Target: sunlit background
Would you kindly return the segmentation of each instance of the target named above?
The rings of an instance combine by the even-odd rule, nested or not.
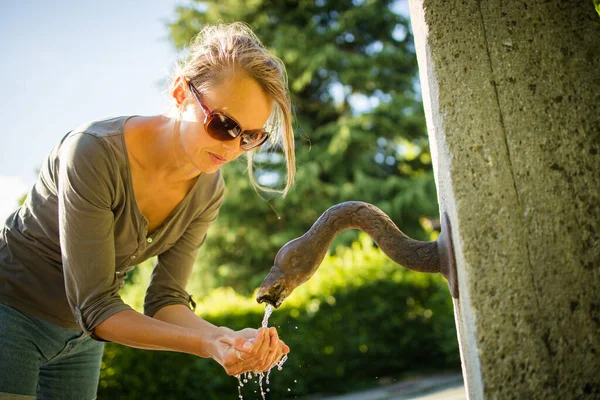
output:
[[[9,0],[2,3],[0,18],[0,87],[4,96],[4,106],[0,108],[0,118],[4,125],[0,133],[2,156],[0,160],[0,221],[18,206],[19,198],[28,191],[34,182],[43,159],[63,135],[84,122],[111,116],[138,114],[145,115],[161,113],[166,105],[165,80],[177,59],[177,53],[168,40],[167,22],[173,20],[175,6],[191,3],[185,0],[140,0],[130,1],[108,0],[97,2],[63,0],[50,2],[39,0]],[[407,1],[397,2],[395,9],[400,13],[408,15]],[[355,99],[360,108],[361,100]]]
[[[3,94],[0,171],[0,220],[4,220],[30,188],[45,157],[67,132],[86,122],[112,116],[161,114],[167,106],[166,81],[178,58],[178,52],[203,24],[228,19],[247,21],[287,64],[296,118],[297,184],[286,198],[259,198],[249,184],[244,163],[231,163],[222,169],[228,188],[226,199],[195,264],[187,289],[198,302],[197,313],[216,325],[237,329],[259,326],[263,310],[252,296],[272,264],[274,255],[286,242],[303,234],[326,208],[343,201],[360,200],[377,205],[411,237],[432,241],[436,235],[438,207],[417,76],[416,58],[409,29],[407,0],[298,1],[232,0],[193,2],[189,0],[3,1],[0,13],[0,81]],[[282,399],[317,393],[340,393],[395,382],[409,376],[456,369],[460,367],[451,301],[445,281],[439,275],[420,274],[405,270],[387,258],[367,235],[348,231],[338,237],[315,276],[290,296],[270,320],[293,350],[284,370],[273,374],[272,395]],[[219,365],[184,354],[144,351],[108,344],[102,366],[98,398],[148,399],[231,398],[237,393],[236,380],[226,375]],[[150,259],[131,272],[120,295],[140,312],[153,265]],[[281,164],[258,163],[257,179],[266,185],[269,177],[281,184]]]
[[[144,115],[161,113],[166,106],[165,79],[176,61],[177,53],[169,42],[166,22],[173,18],[175,6],[184,2],[180,0],[148,0],[124,1],[116,0],[90,1],[61,0],[57,1],[10,0],[2,2],[0,17],[0,86],[4,99],[0,114],[3,126],[0,132],[2,155],[0,159],[0,219],[4,220],[18,205],[18,199],[28,191],[44,158],[55,144],[69,131],[87,121],[112,116],[136,114]]]
[[[0,133],[2,156],[0,160],[0,221],[18,206],[19,198],[28,191],[34,182],[41,162],[55,144],[70,130],[87,121],[113,116],[137,114],[144,115],[161,113],[166,105],[165,81],[177,59],[177,52],[169,42],[166,24],[173,19],[175,6],[190,3],[184,0],[153,0],[84,2],[71,0],[53,1],[9,0],[3,3],[0,15],[0,87],[4,95],[4,107],[0,107],[0,117],[4,126]],[[395,8],[400,13],[408,15],[407,2],[398,2]],[[362,99],[356,99],[358,108]]]

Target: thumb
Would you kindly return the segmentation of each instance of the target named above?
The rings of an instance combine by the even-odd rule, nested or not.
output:
[[[242,336],[234,333],[225,335],[222,339],[222,342],[226,343],[238,350],[242,351],[247,352],[251,351],[253,347],[253,343]]]

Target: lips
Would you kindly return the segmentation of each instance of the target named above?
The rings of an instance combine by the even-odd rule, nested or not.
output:
[[[216,154],[209,152],[209,155],[212,161],[216,164],[221,165],[227,162],[227,159]]]

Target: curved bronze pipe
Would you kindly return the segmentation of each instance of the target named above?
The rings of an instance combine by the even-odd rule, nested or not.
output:
[[[387,215],[374,205],[365,202],[351,201],[338,204],[326,210],[303,236],[292,240],[283,246],[276,255],[274,265],[259,289],[256,300],[260,303],[267,302],[277,308],[294,289],[311,278],[320,265],[333,239],[341,232],[348,229],[360,229],[369,234],[386,255],[398,264],[415,271],[430,273],[440,272],[448,280],[451,293],[454,298],[458,298],[458,289],[449,221],[445,212],[441,219],[441,233],[435,242],[426,242],[413,240],[400,231]]]

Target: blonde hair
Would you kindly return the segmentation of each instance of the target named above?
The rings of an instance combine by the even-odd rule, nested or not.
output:
[[[293,184],[295,173],[295,156],[291,104],[285,67],[282,61],[267,50],[248,25],[237,23],[213,25],[203,28],[189,46],[186,57],[171,79],[171,88],[179,76],[190,81],[201,92],[223,81],[236,69],[240,68],[258,83],[261,87],[274,101],[274,108],[267,122],[267,129],[270,133],[269,144],[273,147],[280,145],[285,155],[287,172],[286,184],[282,191],[262,186],[254,179],[254,151],[247,152],[247,161],[250,180],[254,188],[267,192],[277,192],[285,196]],[[179,109],[183,110],[192,97],[190,94]],[[186,84],[184,90],[189,91]]]

